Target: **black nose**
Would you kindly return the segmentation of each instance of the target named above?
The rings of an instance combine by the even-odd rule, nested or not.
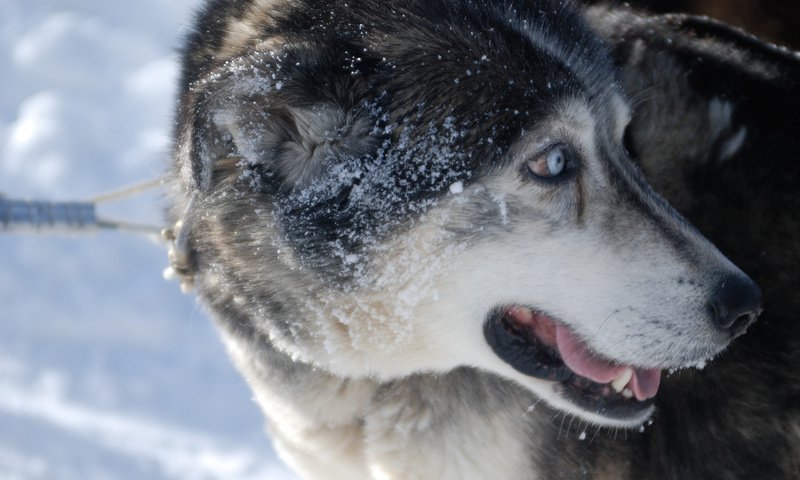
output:
[[[717,287],[709,302],[714,324],[722,329],[730,332],[733,337],[743,334],[746,330],[756,319],[762,310],[762,294],[760,288],[748,277],[740,274],[727,276]]]

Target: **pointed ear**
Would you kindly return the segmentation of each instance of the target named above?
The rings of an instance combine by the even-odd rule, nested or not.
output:
[[[759,178],[772,175],[783,178],[790,172],[797,172],[800,137],[797,127],[800,116],[800,58],[798,54],[762,41],[740,30],[709,18],[684,15],[643,16],[626,9],[603,7],[595,7],[588,10],[589,20],[611,44],[621,71],[621,81],[634,107],[634,116],[626,134],[627,145],[654,185],[683,211],[689,208],[703,184],[692,183],[700,176],[725,176],[732,184],[751,185]]]
[[[361,79],[354,79],[351,74],[332,79],[332,72],[340,72],[342,68],[331,68],[336,59],[325,59],[305,46],[301,49],[272,52],[258,52],[230,61],[192,86],[182,101],[178,138],[177,161],[184,187],[191,192],[204,192],[220,180],[250,177],[253,183],[269,179],[268,189],[289,189],[306,184],[318,173],[324,162],[337,155],[361,155],[375,144],[370,135],[374,118],[360,113],[352,92],[359,91]]]

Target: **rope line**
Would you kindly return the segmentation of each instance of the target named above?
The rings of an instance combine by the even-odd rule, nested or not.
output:
[[[149,235],[159,235],[163,227],[98,217],[97,212],[97,204],[122,199],[159,187],[163,184],[163,178],[157,178],[97,196],[85,201],[59,201],[10,199],[0,193],[0,233],[66,234],[80,234],[95,233],[101,230],[110,230]]]
[[[160,177],[158,178],[142,182],[125,187],[118,190],[95,196],[85,201],[88,203],[94,203],[94,204],[107,202],[124,198],[157,188],[162,186],[164,179]]]

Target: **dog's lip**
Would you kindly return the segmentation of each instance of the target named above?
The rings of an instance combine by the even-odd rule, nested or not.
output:
[[[638,368],[607,360],[593,350],[568,327],[545,314],[520,306],[513,306],[506,309],[505,316],[519,324],[527,326],[538,340],[555,350],[569,369],[580,376],[601,384],[607,383],[622,379],[622,387],[629,388],[637,400],[642,401],[655,396],[659,386],[661,373],[660,369],[648,369]]]
[[[581,376],[602,384],[626,378],[629,380],[623,383],[622,387],[630,389],[636,399],[640,401],[655,397],[660,383],[661,369],[644,369],[612,362],[600,357],[594,352],[569,329],[562,325],[558,325],[556,334],[558,351],[567,366],[574,372]]]
[[[547,314],[521,305],[499,307],[490,315],[484,330],[487,341],[498,356],[518,371],[532,377],[560,382],[565,387],[563,393],[581,405],[616,417],[632,415],[650,406],[659,386],[661,374],[660,369],[638,368],[608,359],[593,350],[568,327]]]

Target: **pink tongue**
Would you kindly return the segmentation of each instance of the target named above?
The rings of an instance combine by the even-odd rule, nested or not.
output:
[[[644,400],[655,396],[659,387],[661,374],[661,369],[635,369],[631,381],[629,385],[638,401]]]
[[[597,357],[588,347],[569,330],[561,325],[557,325],[556,336],[557,347],[560,354],[566,365],[573,371],[579,375],[590,379],[598,383],[607,383],[614,379],[624,370],[624,366],[615,365]]]
[[[559,353],[567,366],[574,372],[581,376],[602,384],[607,383],[618,377],[627,366],[616,365],[600,358],[583,342],[568,329],[560,324],[556,326],[556,342]],[[628,386],[632,391],[637,400],[643,400],[655,396],[659,386],[661,372],[657,369],[634,369],[634,373]]]

